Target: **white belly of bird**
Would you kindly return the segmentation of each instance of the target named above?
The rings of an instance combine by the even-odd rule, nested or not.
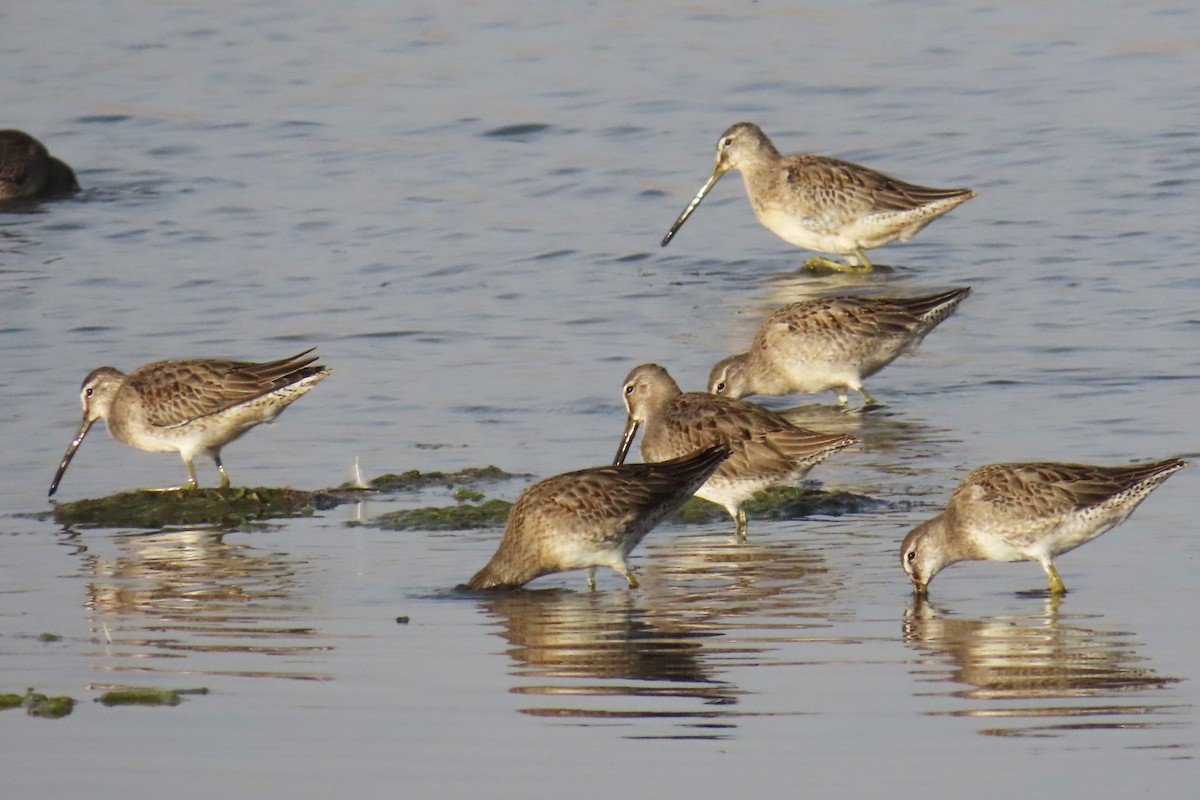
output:
[[[179,452],[186,460],[207,451],[215,445],[220,446],[233,441],[258,424],[273,419],[277,413],[266,419],[261,411],[252,402],[218,415],[204,417],[174,426],[128,426],[121,440],[140,449],[152,452]]]
[[[1110,508],[1094,507],[1083,511],[1066,515],[1051,527],[1039,529],[1036,535],[1013,532],[1002,535],[990,533],[975,532],[974,537],[987,559],[999,561],[1013,561],[1024,560],[1041,561],[1072,550],[1104,533],[1128,517],[1132,506],[1115,515]]]
[[[981,557],[989,561],[1008,562],[1030,560],[1037,560],[1037,558],[1025,549],[1013,546],[1004,536],[991,532],[972,530],[972,537],[976,543]]]
[[[131,426],[119,437],[113,436],[136,448],[150,452],[179,452],[189,455],[202,451],[205,434],[204,426],[192,422],[186,426],[166,427],[142,426]]]
[[[794,389],[806,393],[815,393],[838,387],[847,387],[857,390],[862,386],[858,371],[853,365],[843,362],[819,359],[800,361],[790,360],[777,366],[784,373]]]
[[[769,207],[756,211],[756,215],[762,225],[784,240],[798,247],[817,252],[841,254],[853,253],[860,246],[855,238],[849,235],[824,233],[814,229],[818,224],[817,220],[796,216],[776,207]]]
[[[595,566],[606,566],[623,571],[626,555],[619,545],[607,542],[587,541],[577,537],[559,537],[554,540],[553,549],[553,561],[560,570],[564,571]]]
[[[694,495],[726,507],[731,504],[739,505],[759,491],[783,481],[786,476],[779,476],[740,478],[729,479],[717,473],[707,481]]]

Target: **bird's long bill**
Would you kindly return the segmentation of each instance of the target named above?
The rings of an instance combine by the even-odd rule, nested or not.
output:
[[[928,598],[928,586],[927,582],[913,581],[913,586],[914,594],[920,598]]]
[[[620,445],[614,459],[614,465],[619,465],[623,464],[639,427],[640,421],[636,420],[631,416],[628,420]]]
[[[85,415],[81,423],[76,435],[68,447],[50,486],[48,496],[54,495],[63,476],[75,454],[96,418],[90,419]]]
[[[729,168],[719,161],[710,176],[665,235],[661,242],[662,247],[667,246],[679,230],[720,178]]]

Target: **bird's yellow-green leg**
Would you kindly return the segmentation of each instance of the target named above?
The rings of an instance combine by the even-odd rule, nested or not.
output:
[[[1066,592],[1065,586],[1056,568],[1051,561],[1047,560],[1043,565],[1049,580],[1049,591],[1053,594],[1062,594]]]
[[[873,266],[862,249],[857,249],[853,255],[847,257],[846,263],[820,256],[812,256],[805,262],[804,267],[811,270],[821,268],[844,273],[860,273],[873,271]],[[859,263],[853,263],[855,259]]]
[[[639,588],[639,583],[631,567],[626,566],[623,575],[628,582],[629,588],[634,589]]]
[[[805,269],[814,271],[822,269],[838,272],[846,273],[867,271],[858,266],[850,265],[842,262],[819,256],[813,256],[806,260],[803,265]]]
[[[189,475],[189,481],[180,489],[198,489],[198,480],[196,470],[193,461],[187,458],[186,462]]]
[[[866,407],[870,407],[878,405],[878,403],[865,387],[860,386],[858,390],[864,399]]]
[[[595,571],[595,567],[591,566],[586,569],[587,582],[590,591],[596,591]]]
[[[190,490],[198,488],[198,481],[194,465],[191,460],[184,459],[188,470],[189,478],[186,483],[179,486],[156,489],[152,489],[148,491],[170,492],[186,490]]]
[[[1045,600],[1045,612],[1047,617],[1052,617],[1057,614],[1063,598],[1063,594],[1049,594]]]
[[[739,507],[734,515],[735,525],[735,537],[745,540],[747,531],[747,518],[744,508]]]
[[[218,454],[214,458],[220,477],[220,482],[219,487],[222,489],[228,489],[230,486],[230,480]]]

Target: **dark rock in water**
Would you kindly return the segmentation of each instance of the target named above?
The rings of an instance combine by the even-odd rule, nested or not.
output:
[[[52,156],[41,142],[25,132],[13,129],[0,130],[0,204],[32,198],[43,198],[74,193],[80,189],[74,171],[64,162]]]

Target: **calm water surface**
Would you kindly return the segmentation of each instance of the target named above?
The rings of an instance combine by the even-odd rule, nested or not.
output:
[[[1195,467],[1173,478],[1121,529],[1060,561],[1069,596],[1049,600],[1037,565],[961,565],[939,577],[930,602],[915,605],[896,557],[903,532],[934,512],[969,468],[989,461],[1044,458],[1112,462],[1199,452],[1194,399],[1200,391],[1200,241],[1195,232],[1200,169],[1200,11],[1182,2],[945,5],[913,2],[691,4],[427,3],[26,3],[1,12],[4,125],[30,130],[80,173],[79,197],[0,215],[0,534],[0,691],[37,690],[82,701],[58,722],[0,713],[11,796],[389,796],[711,796],[719,793],[1011,797],[1018,793],[1181,796],[1196,783],[1200,592]],[[446,502],[445,494],[382,497],[314,517],[229,532],[64,531],[35,515],[78,418],[78,383],[91,368],[193,355],[269,359],[317,344],[335,377],[224,453],[234,482],[318,487],[389,471],[487,465],[543,476],[610,460],[624,421],[618,386],[632,365],[660,361],[690,390],[778,304],[831,291],[911,294],[964,284],[976,290],[951,320],[869,385],[888,408],[864,417],[805,405],[808,425],[858,432],[864,445],[814,470],[812,479],[878,499],[873,512],[753,525],[747,544],[733,544],[723,523],[658,529],[634,556],[644,587],[631,593],[610,573],[591,595],[580,573],[546,578],[525,593],[477,598],[453,591],[491,554],[500,532],[398,533],[348,525],[409,503]],[[716,135],[738,119],[758,121],[782,148],[843,156],[925,184],[974,186],[981,195],[907,244],[873,251],[891,269],[866,277],[821,277],[797,271],[806,256],[757,226],[734,175],[721,183],[667,250],[657,242],[709,171]],[[120,446],[95,431],[59,490],[71,500],[182,480],[180,460]],[[209,688],[175,708],[105,708],[92,701],[106,685]]]

